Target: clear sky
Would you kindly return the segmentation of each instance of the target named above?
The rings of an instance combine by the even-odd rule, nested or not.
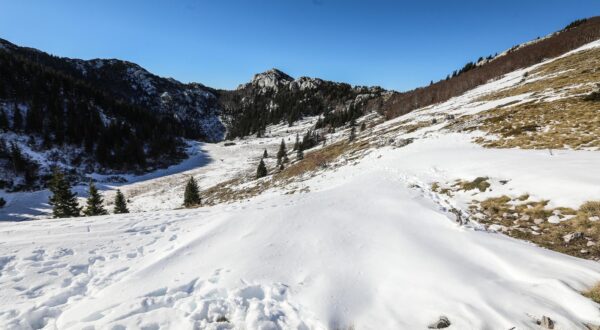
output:
[[[505,50],[514,45],[556,31],[577,18],[600,15],[600,0],[414,0],[410,1],[356,0],[137,0],[0,0],[0,37],[17,44],[37,48],[56,55],[86,59],[97,58],[117,58],[136,62],[154,73],[187,82],[199,82],[212,87],[229,89],[249,80],[254,74],[275,67],[295,77],[310,76],[359,85],[378,85],[389,89],[406,90],[440,79],[470,60]]]

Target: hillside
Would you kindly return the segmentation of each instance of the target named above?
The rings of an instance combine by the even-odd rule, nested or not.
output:
[[[132,214],[72,219],[52,219],[0,224],[0,314],[0,325],[9,328],[87,328],[302,329],[422,329],[445,324],[450,329],[596,329],[600,324],[598,288],[600,277],[600,176],[596,173],[600,158],[598,67],[600,41],[594,41],[554,57],[511,71],[457,96],[388,120],[383,112],[367,112],[335,127],[318,127],[324,116],[313,112],[294,122],[265,123],[260,134],[217,143],[189,142],[186,162],[146,174],[124,176],[124,182],[111,182],[107,175],[95,174],[109,207],[116,187],[126,194]],[[237,90],[249,100],[261,100],[262,94],[293,90],[305,80],[270,70]],[[6,216],[44,213],[46,196],[44,191],[31,194],[7,194]],[[203,206],[195,209],[181,209],[184,184],[193,175],[201,185]],[[293,147],[296,138],[311,130],[323,139],[299,156]],[[282,139],[288,145],[288,161],[281,170],[275,156]],[[256,179],[256,168],[266,148],[268,177]],[[356,99],[364,90],[350,87],[347,100]],[[329,94],[316,93],[322,101]]]
[[[306,117],[320,116],[314,127],[330,133],[369,113],[376,112],[389,119],[429,105],[440,103],[517,69],[524,68],[562,54],[600,37],[600,19],[595,17],[577,22],[544,38],[514,47],[499,55],[486,57],[469,63],[446,79],[412,91],[404,92],[387,91],[377,87],[351,86],[347,84],[306,77],[294,78],[276,69],[257,74],[251,81],[233,90],[216,90],[197,83],[185,84],[170,78],[158,77],[136,64],[116,59],[101,59],[83,60],[56,57],[34,49],[17,46],[0,38],[0,168],[4,169],[0,177],[0,189],[10,192],[21,191],[43,191],[52,168],[57,166],[68,172],[71,182],[82,183],[97,174],[106,175],[113,181],[122,181],[133,174],[149,173],[193,157],[189,152],[194,141],[213,142],[250,136],[264,136],[268,126],[285,122],[290,126]]]

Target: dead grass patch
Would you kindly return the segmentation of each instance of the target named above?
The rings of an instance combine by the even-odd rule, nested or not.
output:
[[[502,226],[502,231],[509,236],[530,241],[546,248],[578,257],[596,260],[600,260],[600,249],[597,243],[600,241],[600,221],[591,221],[590,217],[597,212],[600,202],[594,201],[585,203],[577,210],[565,207],[547,208],[548,200],[536,201],[529,201],[522,196],[514,199],[507,196],[502,196],[473,203],[470,208],[472,213],[481,213],[478,217],[482,223],[489,225],[494,224]],[[573,233],[582,233],[583,237],[566,242],[564,236]],[[552,216],[558,223],[548,221]]]
[[[546,102],[535,102],[517,105],[509,108],[499,108],[462,118],[463,123],[469,123],[471,129],[478,129],[498,138],[482,137],[474,140],[485,147],[496,148],[553,149],[600,149],[600,106],[595,102],[588,102],[578,97]]]
[[[484,192],[490,187],[490,183],[488,182],[489,178],[485,177],[478,177],[472,181],[465,181],[461,180],[457,182],[454,186],[455,187],[459,190],[467,191],[476,189],[480,191],[480,192]]]

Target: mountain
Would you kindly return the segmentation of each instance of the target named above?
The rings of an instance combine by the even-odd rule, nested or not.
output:
[[[290,126],[285,122],[266,126],[264,135],[202,145],[204,152],[188,159],[182,168],[160,170],[124,183],[99,183],[107,209],[112,209],[115,189],[119,188],[126,196],[131,213],[73,219],[50,219],[0,223],[0,308],[0,329],[62,328],[271,329],[421,329],[447,327],[451,329],[551,329],[595,329],[600,325],[599,298],[600,264],[600,203],[598,199],[600,151],[598,80],[600,73],[600,40],[541,63],[515,71],[451,99],[390,120],[371,112],[331,132],[321,128],[327,142],[306,150],[302,160],[292,148],[296,136],[314,128],[321,116],[306,117]],[[3,194],[8,202],[0,218],[48,208],[39,193]],[[199,182],[203,204],[197,209],[181,209],[186,182],[192,176]],[[288,146],[283,170],[276,156],[282,139]],[[262,161],[268,170],[267,177],[256,179],[256,167]],[[278,86],[288,86],[294,79],[284,77]],[[258,82],[257,92],[267,85]],[[84,187],[76,187],[82,198]]]
[[[387,95],[394,94],[379,87],[370,87],[354,86],[344,83],[337,83],[316,78],[302,77],[295,79],[277,69],[274,69],[255,75],[251,82],[239,86],[235,91],[219,91],[219,97],[224,117],[228,124],[228,138],[242,137],[252,134],[263,135],[267,125],[285,122],[291,125],[305,116],[323,115],[321,126],[330,125],[334,127],[338,127],[366,113],[379,110],[382,101]]]
[[[267,126],[283,122],[290,126],[307,116],[320,116],[312,129],[329,132],[354,122],[363,115],[374,112],[390,119],[422,107],[440,103],[517,69],[527,67],[569,51],[600,37],[600,17],[577,21],[551,35],[513,48],[499,55],[483,57],[467,64],[445,79],[408,92],[387,91],[379,87],[352,86],[348,84],[307,77],[294,78],[275,68],[256,75],[251,81],[233,90],[218,90],[196,83],[184,84],[173,79],[156,76],[136,64],[115,59],[82,60],[56,57],[34,49],[21,47],[0,39],[0,131],[0,168],[4,169],[0,179],[0,188],[11,190],[36,189],[43,187],[52,166],[59,166],[71,171],[73,180],[83,180],[91,173],[118,173],[145,172],[177,163],[189,156],[186,151],[190,140],[212,142],[245,137],[251,135],[264,136]]]

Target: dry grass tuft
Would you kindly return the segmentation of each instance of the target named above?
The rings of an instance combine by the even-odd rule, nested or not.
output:
[[[600,304],[600,282],[593,287],[587,291],[584,292],[583,295],[589,298],[595,302]]]
[[[488,181],[489,178],[485,177],[478,177],[472,181],[461,181],[457,182],[454,186],[455,187],[459,190],[467,191],[477,189],[481,192],[485,192],[490,186],[490,184]]]

